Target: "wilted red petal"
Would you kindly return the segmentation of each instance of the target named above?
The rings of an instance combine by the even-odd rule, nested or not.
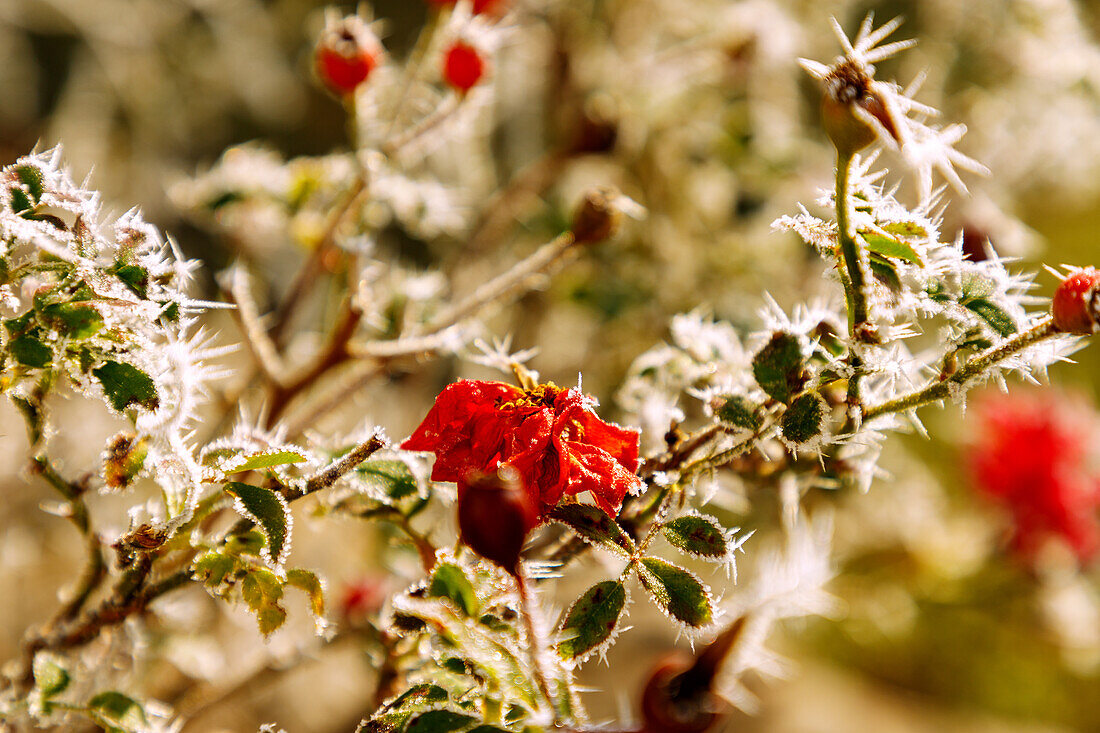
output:
[[[569,440],[565,445],[570,459],[567,492],[572,496],[587,491],[592,493],[601,509],[611,516],[617,515],[628,492],[637,485],[638,479],[634,472],[629,470],[616,461],[610,454],[598,447]]]
[[[501,382],[461,380],[447,386],[437,397],[433,406],[418,428],[400,447],[406,450],[433,451],[456,443],[455,436],[468,434],[469,425],[481,412],[494,410],[499,403],[514,400],[523,393],[519,389]]]

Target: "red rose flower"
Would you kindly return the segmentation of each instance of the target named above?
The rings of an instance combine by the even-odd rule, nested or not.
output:
[[[1092,559],[1100,548],[1100,477],[1089,459],[1090,446],[1098,433],[1096,414],[1053,392],[991,396],[979,404],[980,436],[973,447],[970,460],[972,472],[978,488],[1008,509],[1014,520],[1013,546],[1024,556],[1033,556],[1045,540],[1058,536],[1070,547],[1081,561]]]
[[[461,380],[446,387],[416,431],[401,445],[402,449],[431,452],[437,455],[431,480],[462,482],[472,473],[489,473],[504,465],[514,468],[543,517],[563,496],[591,492],[599,506],[612,517],[618,513],[627,492],[638,484],[638,432],[604,422],[591,410],[591,401],[577,389],[565,390],[549,383],[525,390],[501,382]]]

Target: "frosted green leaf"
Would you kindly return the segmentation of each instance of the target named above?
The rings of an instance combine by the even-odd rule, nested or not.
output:
[[[240,482],[230,482],[225,485],[225,490],[236,498],[234,505],[238,512],[255,522],[261,528],[267,540],[267,550],[270,560],[276,564],[282,564],[289,549],[289,535],[291,524],[290,510],[285,500],[273,490]]]
[[[306,457],[294,451],[283,450],[264,453],[258,453],[243,457],[243,461],[239,464],[234,464],[225,473],[236,473],[248,471],[265,469],[283,465],[292,464],[307,461]]]
[[[479,604],[476,593],[471,582],[463,570],[454,563],[439,562],[434,569],[428,587],[428,593],[429,597],[445,598],[451,600],[457,608],[468,616],[476,616]]]
[[[690,515],[675,518],[664,525],[663,532],[667,540],[676,547],[690,555],[710,559],[725,559],[729,554],[726,535],[716,519],[705,516]]]
[[[799,391],[804,380],[802,352],[798,338],[792,334],[784,332],[775,332],[769,341],[753,358],[752,364],[754,377],[761,388],[771,397],[781,402],[786,402]]]
[[[474,717],[447,710],[434,710],[422,714],[412,720],[406,729],[406,733],[451,733],[465,728],[475,721]]]
[[[415,477],[408,465],[403,461],[395,459],[384,459],[380,458],[366,461],[358,467],[357,472],[367,483],[376,488],[390,498],[396,500],[401,499],[416,493],[419,488]]]
[[[715,416],[722,422],[733,427],[755,431],[760,427],[761,423],[757,406],[741,395],[733,395],[725,398],[721,405],[715,411]]]
[[[42,368],[48,365],[52,358],[52,351],[45,343],[29,335],[25,335],[14,339],[9,343],[9,350],[16,361],[25,366],[33,368]]]
[[[555,508],[551,515],[553,519],[567,525],[582,538],[592,543],[604,546],[628,557],[633,553],[634,543],[617,522],[597,506],[577,503],[566,503]]]
[[[298,568],[292,568],[287,571],[287,579],[286,584],[304,591],[309,597],[311,613],[316,617],[323,617],[325,612],[325,602],[322,582],[316,574],[306,569]]]
[[[275,574],[265,568],[253,568],[241,581],[241,594],[242,598],[255,615],[261,633],[267,636],[280,627],[286,621],[286,612],[279,603],[283,596],[283,585]]]
[[[982,298],[977,298],[963,303],[964,307],[979,316],[998,334],[1004,338],[1012,336],[1018,330],[1015,322],[1005,310],[988,299]]]
[[[890,258],[900,259],[918,266],[923,266],[923,261],[918,252],[909,243],[869,230],[863,230],[858,233],[865,243],[868,251]]]
[[[120,412],[131,406],[137,406],[153,411],[160,405],[154,381],[150,376],[131,364],[113,361],[108,361],[92,371],[94,375],[102,385],[108,401],[113,408]]]
[[[797,446],[810,443],[824,432],[828,415],[828,405],[818,392],[806,392],[795,399],[784,413],[781,419],[780,425],[782,437],[789,443]]]
[[[626,601],[626,591],[624,585],[615,579],[598,583],[590,588],[576,600],[567,613],[560,630],[561,640],[556,647],[562,659],[584,659],[596,651],[610,639],[618,622]]]
[[[708,591],[701,581],[688,571],[664,560],[656,558],[643,558],[639,568],[639,579],[654,601],[673,618],[693,628],[701,628],[711,623],[713,619],[712,603]]]
[[[68,672],[62,667],[45,655],[40,654],[35,657],[33,665],[33,674],[35,686],[43,698],[53,697],[64,691],[69,685],[71,678]]]
[[[133,699],[121,693],[114,691],[107,691],[96,695],[88,701],[87,708],[110,733],[122,732],[128,733],[148,730],[149,723],[142,705]]]

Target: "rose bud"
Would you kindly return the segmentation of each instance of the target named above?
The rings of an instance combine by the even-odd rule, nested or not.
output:
[[[1052,313],[1054,324],[1058,329],[1066,333],[1082,335],[1090,335],[1100,330],[1100,270],[1093,268],[1085,268],[1073,272],[1058,286],[1052,300]]]
[[[538,512],[535,502],[525,489],[518,473],[511,468],[505,467],[494,473],[474,473],[458,484],[458,521],[461,541],[476,553],[498,565],[513,575],[518,575],[520,556],[528,534],[538,524]]]
[[[322,34],[315,51],[315,67],[318,76],[328,89],[338,96],[345,97],[353,94],[357,87],[364,82],[378,65],[382,52],[382,46],[376,35],[359,16],[349,16],[339,20],[330,20]]]
[[[702,733],[712,728],[719,718],[722,703],[713,691],[715,680],[722,664],[741,637],[748,619],[742,615],[694,658],[683,652],[675,652],[668,655],[656,665],[647,682],[642,695],[642,710],[645,723],[643,733]]]
[[[485,73],[486,65],[479,50],[464,41],[456,41],[445,52],[443,60],[443,77],[447,84],[461,94],[465,94],[480,82]]]
[[[576,243],[581,244],[597,243],[615,236],[621,227],[622,211],[619,203],[620,199],[625,199],[619,191],[611,187],[601,186],[587,191],[575,211],[571,228]]]

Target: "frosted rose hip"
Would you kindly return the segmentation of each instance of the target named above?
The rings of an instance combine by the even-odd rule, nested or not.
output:
[[[1070,334],[1089,335],[1100,330],[1100,292],[1097,287],[1100,283],[1100,272],[1094,268],[1087,268],[1072,273],[1059,285],[1052,300],[1052,313],[1055,326],[1060,330]]]
[[[352,94],[358,86],[365,82],[378,64],[382,51],[381,44],[371,29],[358,16],[350,16],[327,26],[318,43],[315,53],[315,66],[318,77],[335,95],[344,96]]]

